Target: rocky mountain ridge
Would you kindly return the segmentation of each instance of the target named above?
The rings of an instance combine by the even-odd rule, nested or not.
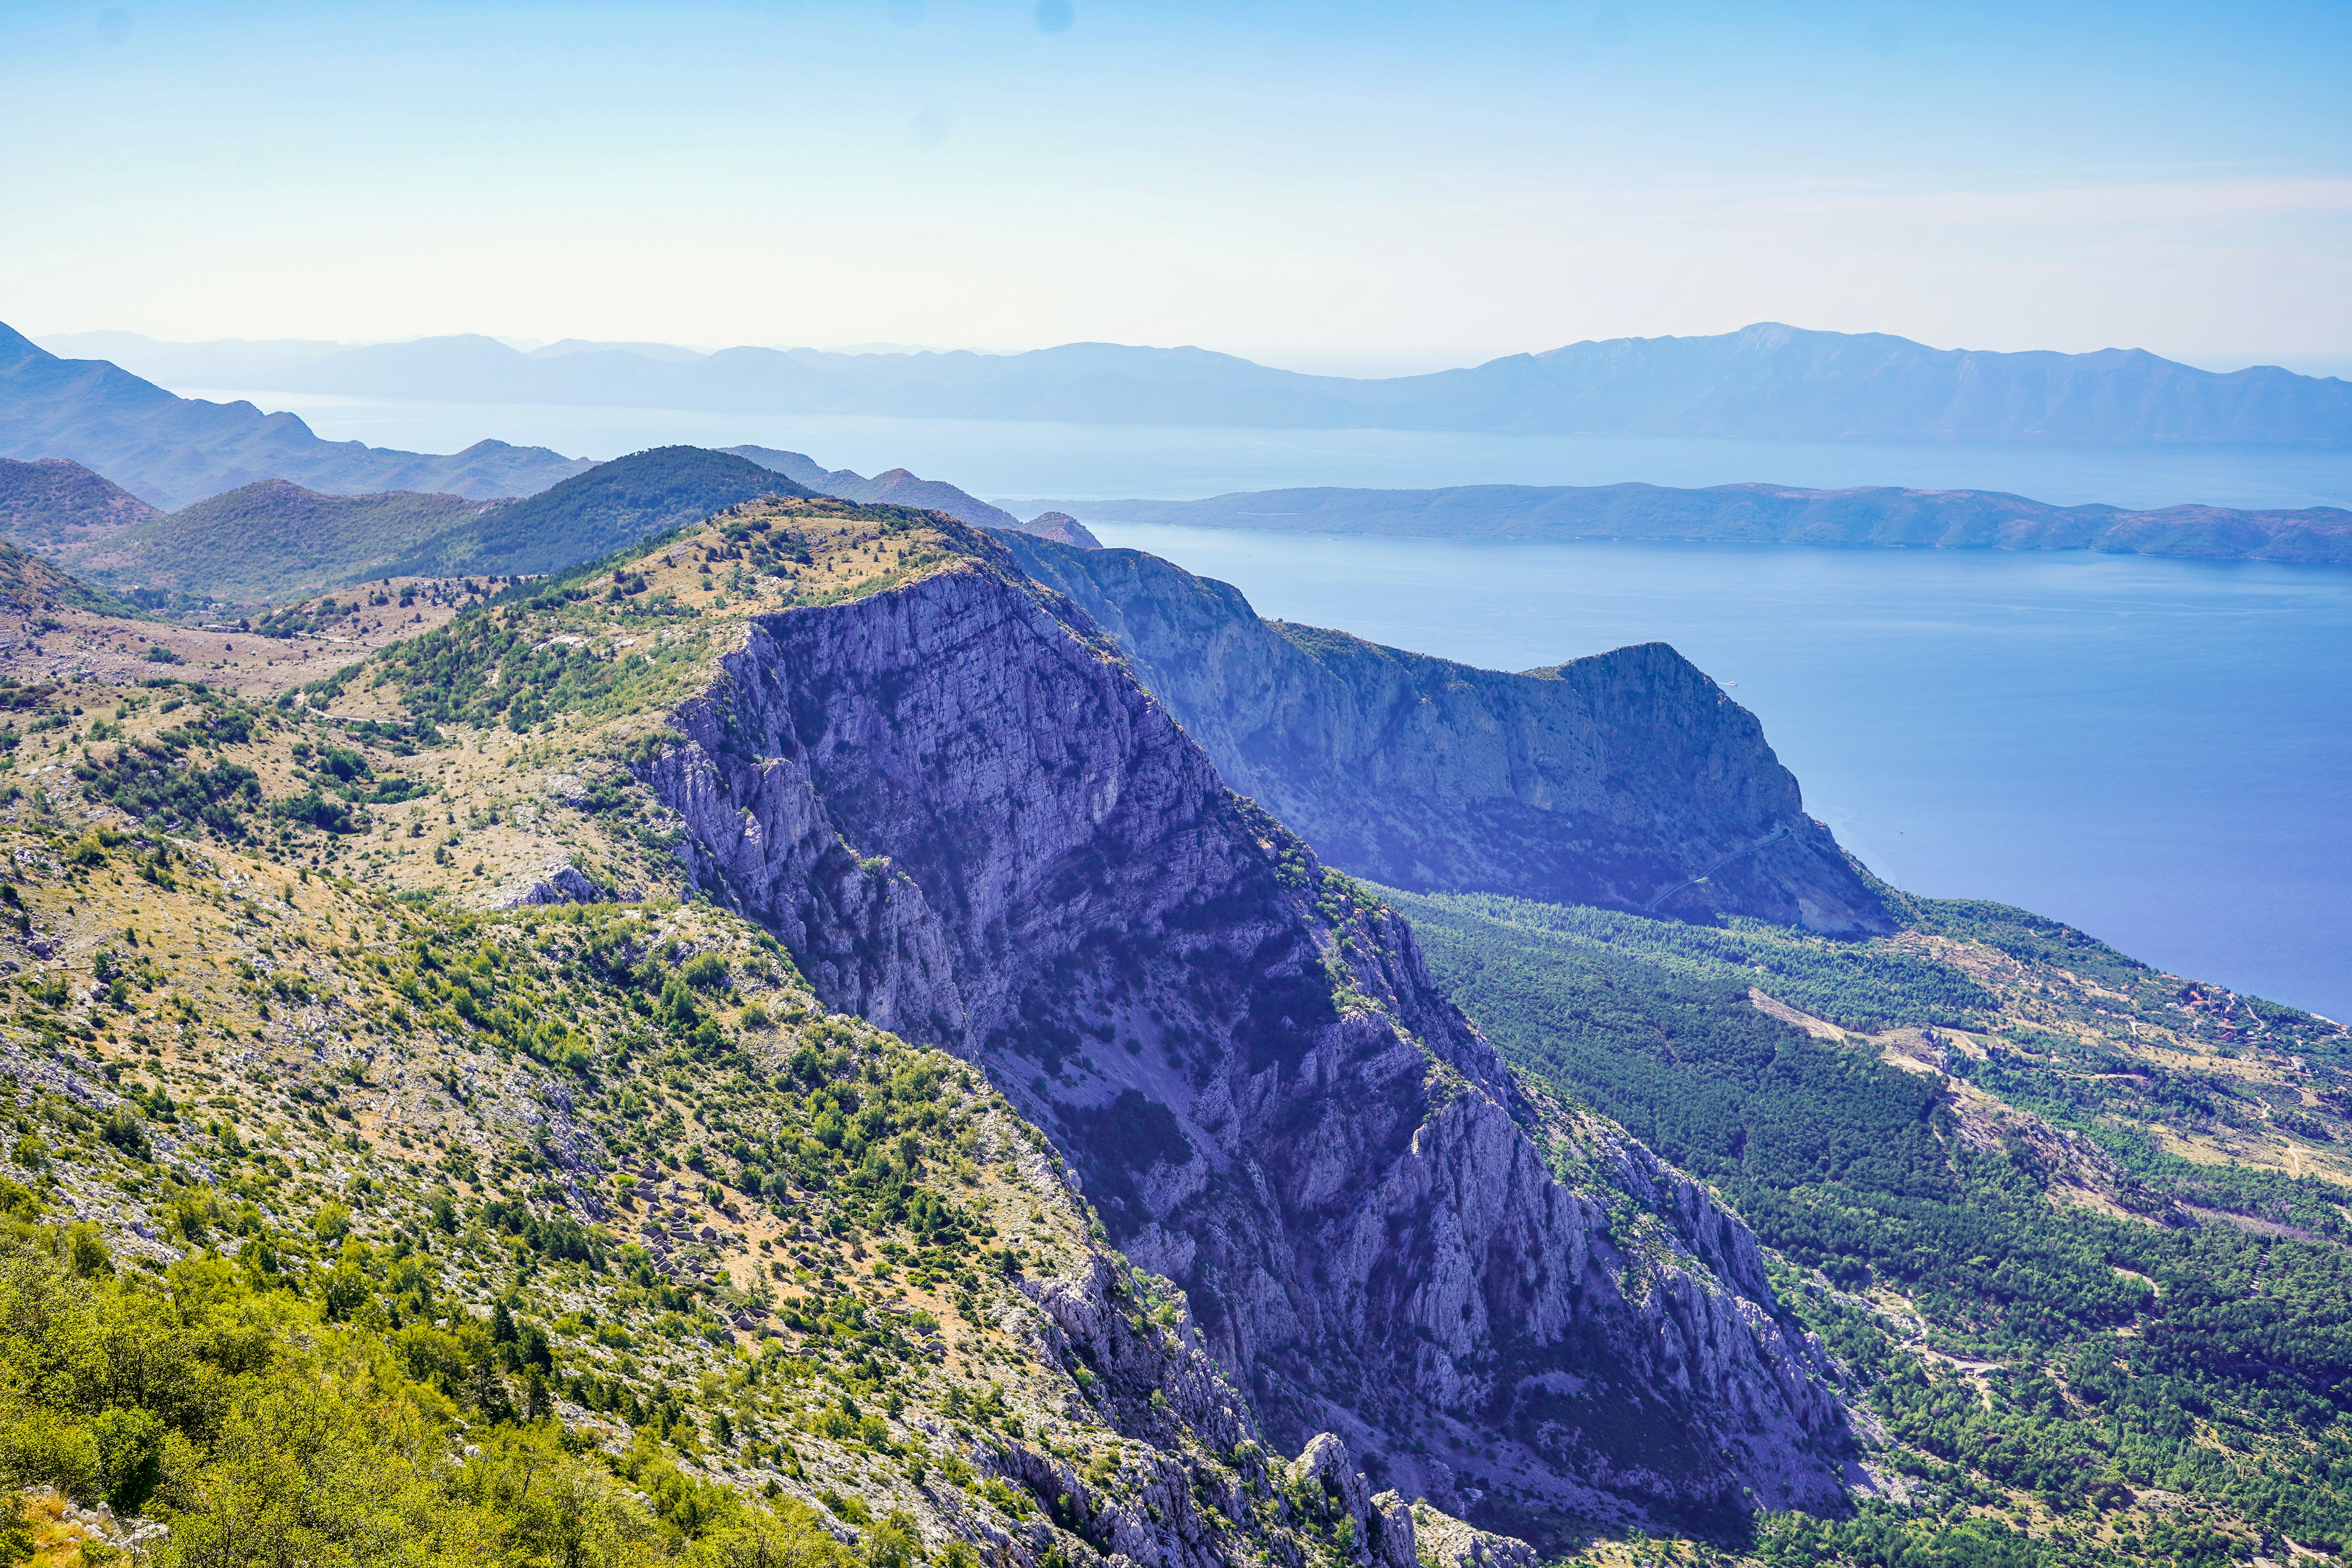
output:
[[[903,563],[922,574],[892,590],[753,617],[721,683],[676,710],[682,739],[635,770],[683,823],[680,854],[712,897],[776,930],[825,1001],[982,1064],[1070,1159],[1118,1246],[1186,1289],[1209,1345],[1285,1447],[1333,1429],[1356,1445],[1374,1479],[1538,1535],[1570,1518],[1732,1517],[1747,1497],[1833,1507],[1843,1426],[1817,1350],[1779,1321],[1752,1239],[1704,1193],[1601,1121],[1528,1098],[1477,1035],[1434,996],[1402,921],[1329,872],[1273,817],[1226,791],[1205,756],[1129,675],[1113,643],[1074,605],[1032,583],[984,536],[945,528],[901,540],[887,525],[850,538]],[[790,517],[749,509],[735,529]]]
[[[94,1519],[90,1544],[221,1542],[224,1559],[248,1562],[290,1535],[302,1552],[374,1562],[391,1516],[411,1561],[568,1560],[609,1568],[788,1560],[820,1568],[927,1559],[951,1568],[1201,1568],[1237,1561],[1390,1568],[1526,1562],[1525,1547],[1368,1488],[1335,1436],[1285,1463],[1169,1285],[1110,1248],[1048,1139],[966,1065],[824,1007],[772,935],[689,893],[656,805],[587,755],[498,710],[418,722],[493,618],[433,616],[414,644],[391,642],[373,685],[258,655],[176,677],[7,684],[10,786],[0,797],[12,1009],[0,1018],[0,1293],[12,1364],[37,1372],[0,1403],[0,1485],[51,1487],[37,1543],[48,1550]],[[647,592],[604,602],[621,628],[676,631],[677,595],[700,593],[675,540]],[[542,674],[529,637],[471,673],[501,696]],[[310,1433],[280,1492],[250,1475]],[[621,902],[578,868],[647,872]],[[559,718],[641,721],[631,705]],[[602,661],[553,642],[580,675]]]
[[[898,506],[937,510],[972,526],[1019,529],[1026,528],[1013,516],[943,480],[921,479],[904,468],[888,469],[869,478],[848,469],[828,470],[804,454],[746,444],[722,449],[783,474],[811,492],[862,503]]]
[[[1373,645],[1347,634],[1259,619],[1239,591],[1137,550],[1076,550],[1022,536],[1003,540],[1026,572],[1067,595],[1103,626],[1233,787],[1255,798],[1343,869],[1409,890],[1485,891],[1675,915],[1746,914],[1826,932],[1881,933],[1893,928],[1883,902],[1820,823],[1804,815],[1796,780],[1778,763],[1754,718],[1666,645],[1645,644],[1514,676]]]

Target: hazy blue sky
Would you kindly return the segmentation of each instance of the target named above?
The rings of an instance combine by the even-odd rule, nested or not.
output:
[[[641,5],[236,3],[67,5],[16,0],[0,13],[0,320],[36,332],[118,327],[167,336],[386,338],[449,331],[688,342],[1030,346],[1075,339],[1205,344],[1310,368],[1393,368],[1609,335],[1715,332],[1763,318],[1987,348],[2139,346],[2202,363],[2352,363],[2352,5],[2285,4],[1346,5],[974,0]]]

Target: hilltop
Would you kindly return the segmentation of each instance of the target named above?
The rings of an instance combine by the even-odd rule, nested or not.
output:
[[[0,458],[0,537],[33,551],[50,553],[88,540],[101,539],[159,516],[157,510],[77,463],[55,458],[29,463]]]
[[[740,501],[767,496],[805,496],[812,493],[786,478],[733,455],[688,446],[649,449],[602,464],[513,505],[484,510],[473,520],[415,546],[388,564],[388,572],[443,574],[459,572],[536,574],[566,569],[685,521],[697,521]]]
[[[354,583],[394,578],[533,574],[570,567],[643,537],[754,496],[808,493],[786,478],[734,456],[692,447],[656,448],[600,464],[531,498],[478,500],[464,496],[403,491],[331,496],[279,479],[257,481],[160,517],[144,508],[141,521],[105,531],[87,531],[53,550],[61,563],[125,594],[255,605]],[[37,513],[51,530],[58,515],[53,506]],[[92,486],[105,483],[76,468]]]
[[[50,562],[5,542],[0,542],[0,603],[18,615],[37,616],[46,612],[62,609],[79,610],[103,616],[132,617],[139,612],[127,602],[86,584]]]

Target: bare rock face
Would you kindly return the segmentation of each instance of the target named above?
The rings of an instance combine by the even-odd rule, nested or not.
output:
[[[1895,920],[1822,824],[1804,815],[1797,782],[1773,755],[1755,718],[1666,644],[1644,644],[1514,676],[1381,647],[1340,632],[1259,619],[1238,590],[1135,550],[1069,550],[1027,536],[1004,539],[1024,571],[1067,595],[1118,640],[1144,684],[1167,705],[1233,787],[1257,799],[1341,869],[1415,891],[1483,891],[1685,917],[1742,913],[1837,935],[1891,931]]]
[[[1780,1314],[1745,1226],[1609,1122],[1534,1100],[1428,981],[1408,929],[1254,804],[1235,795],[1084,614],[1021,575],[1001,548],[971,534],[968,563],[884,595],[759,619],[718,687],[673,715],[683,736],[638,772],[688,826],[679,852],[711,894],[775,929],[826,1002],[981,1064],[1059,1144],[1118,1247],[1185,1290],[1206,1352],[1249,1397],[1260,1430],[1288,1452],[1327,1431],[1345,1439],[1373,1483],[1517,1534],[1560,1517],[1718,1522],[1754,1506],[1837,1506],[1845,1427],[1819,1350]]]
[[[1019,526],[1022,532],[1058,544],[1081,549],[1101,549],[1100,541],[1075,517],[1062,511],[1047,511]]]
[[[599,887],[567,859],[550,859],[536,877],[520,878],[513,886],[500,889],[492,900],[495,908],[553,905],[569,902],[592,903],[612,897],[612,892]]]

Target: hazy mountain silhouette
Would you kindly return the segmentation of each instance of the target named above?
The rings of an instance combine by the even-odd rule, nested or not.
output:
[[[1134,423],[1849,440],[2341,446],[2352,441],[2352,384],[2261,366],[2219,374],[2130,349],[2072,354],[1937,349],[1890,334],[1827,332],[1762,322],[1726,335],[1600,340],[1429,374],[1376,380],[1298,374],[1206,350],[1080,342],[1011,355],[967,352],[851,353],[739,346],[706,355],[669,345],[566,342],[528,354],[478,335],[340,349],[299,364],[277,356],[268,384],[278,389],[410,399],[682,407],[717,411]],[[218,370],[248,372],[258,345],[239,345]],[[206,366],[180,354],[181,374],[203,376]]]
[[[223,404],[183,398],[103,361],[62,360],[0,324],[0,456],[26,459],[62,458],[80,463],[151,505],[171,510],[257,480],[278,478],[328,493],[412,489],[482,498],[533,492],[591,466],[549,450],[486,440],[450,456],[417,454],[323,440],[291,413],[266,414],[248,401]]]

